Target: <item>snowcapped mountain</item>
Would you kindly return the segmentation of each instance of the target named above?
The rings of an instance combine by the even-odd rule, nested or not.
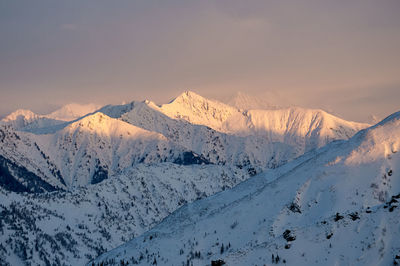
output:
[[[212,261],[229,265],[262,265],[266,264],[307,265],[390,265],[399,263],[400,255],[400,214],[399,210],[400,190],[399,174],[400,168],[400,111],[372,127],[361,131],[348,141],[334,142],[320,149],[310,152],[279,168],[253,177],[243,182],[234,188],[184,206],[176,211],[151,230],[121,246],[97,258],[93,263],[108,263],[114,265],[122,263],[145,265],[153,264],[162,265],[210,265]]]

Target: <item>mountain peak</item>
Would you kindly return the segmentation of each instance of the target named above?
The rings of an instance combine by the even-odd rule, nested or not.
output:
[[[219,109],[219,110],[223,109],[227,110],[228,109],[232,111],[238,111],[233,107],[219,101],[206,98],[194,92],[190,91],[185,91],[169,103],[161,106],[162,109],[178,109],[182,107],[187,108],[196,109],[201,108],[208,112],[213,111],[213,109]]]
[[[199,95],[191,91],[185,91],[171,102],[169,104],[165,104],[160,107],[163,113],[170,117],[177,119],[183,119],[195,124],[201,124],[210,126],[212,128],[220,130],[220,125],[230,117],[239,111],[235,108],[215,100],[210,100]]]
[[[90,113],[94,112],[100,108],[100,106],[95,104],[89,103],[91,104],[83,104],[72,103],[65,105],[59,109],[47,115],[48,118],[59,120],[67,121],[71,121]]]
[[[125,123],[119,120],[110,117],[101,112],[97,112],[92,114],[91,114],[84,117],[72,123],[69,127],[74,128],[78,127],[83,128],[88,128],[91,130],[99,131],[103,131],[109,127],[113,124],[121,124],[119,123],[125,124]]]
[[[192,91],[186,90],[169,103],[169,104],[176,103],[180,103],[190,101],[202,101],[207,100],[207,99],[200,95]]]
[[[5,122],[13,121],[19,119],[17,118],[21,117],[26,120],[31,120],[37,118],[39,115],[36,114],[30,110],[24,109],[18,109],[5,117],[3,120]]]

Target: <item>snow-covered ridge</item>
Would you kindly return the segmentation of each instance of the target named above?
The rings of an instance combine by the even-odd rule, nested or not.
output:
[[[232,189],[187,205],[179,209],[153,229],[121,246],[97,258],[94,263],[109,263],[113,265],[122,261],[142,265],[154,263],[166,265],[210,265],[212,261],[222,260],[228,265],[262,265],[266,263],[283,263],[288,265],[389,265],[399,263],[400,235],[398,228],[400,224],[400,214],[399,210],[400,188],[399,176],[400,170],[400,112],[354,136],[348,141],[332,143],[323,148],[307,154],[277,169],[251,178]]]

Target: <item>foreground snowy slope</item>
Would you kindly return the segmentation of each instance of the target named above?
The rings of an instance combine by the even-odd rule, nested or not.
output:
[[[348,141],[336,142],[316,151],[309,153],[290,163],[266,174],[253,177],[232,189],[182,207],[153,229],[122,246],[97,258],[94,263],[106,262],[118,265],[121,261],[143,265],[154,263],[162,265],[209,265],[212,260],[223,260],[229,265],[259,265],[281,263],[290,265],[391,265],[400,256],[400,214],[398,204],[400,197],[400,152],[400,112],[394,114],[375,126],[360,132]]]
[[[186,166],[169,163],[160,163],[149,166],[142,164],[133,167],[112,178],[97,184],[66,191],[58,191],[51,193],[36,193],[24,194],[12,192],[0,188],[0,265],[82,265],[104,252],[111,249],[148,230],[159,222],[174,210],[186,203],[209,196],[238,184],[246,178],[246,173],[239,171],[235,173],[227,170],[222,166],[206,165],[191,165]]]

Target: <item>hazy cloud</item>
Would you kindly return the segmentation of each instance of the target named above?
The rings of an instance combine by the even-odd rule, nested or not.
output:
[[[69,102],[119,103],[123,100],[149,98],[159,102],[166,102],[183,90],[190,89],[208,97],[225,98],[239,90],[262,97],[271,97],[267,92],[275,92],[277,105],[293,104],[326,109],[346,118],[366,121],[370,115],[383,116],[398,108],[392,100],[398,96],[400,70],[400,2],[396,0],[385,0],[319,1],[315,0],[277,1],[117,1],[48,1],[34,2],[27,1],[5,1],[0,3],[0,88],[3,95],[0,100],[0,115],[21,106],[36,110],[44,109],[40,106],[59,105]]]

